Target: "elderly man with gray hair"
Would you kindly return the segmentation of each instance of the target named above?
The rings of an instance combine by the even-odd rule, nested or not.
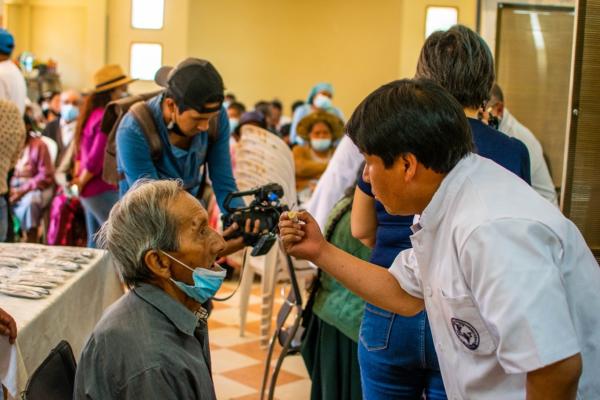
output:
[[[221,285],[226,272],[214,262],[225,247],[225,242],[219,234],[208,226],[207,213],[197,200],[185,191],[178,181],[144,181],[136,185],[114,206],[107,221],[98,234],[99,242],[109,251],[130,291],[108,309],[95,328],[83,350],[76,375],[74,398],[80,399],[215,399],[215,393],[212,378],[206,318],[208,312],[200,305],[214,295]]]

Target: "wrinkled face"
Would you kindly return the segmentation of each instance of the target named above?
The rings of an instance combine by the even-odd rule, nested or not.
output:
[[[178,107],[172,99],[166,98],[167,104],[172,113],[171,118],[174,118],[182,133],[190,138],[201,132],[207,131],[209,127],[209,120],[218,115],[219,111],[217,111],[210,113],[202,113],[190,108],[181,113]],[[206,103],[204,107],[213,108],[220,106],[219,101],[214,103]]]
[[[169,206],[169,210],[171,214],[179,223],[179,250],[170,254],[193,269],[198,268],[211,268],[216,260],[218,254],[224,249],[225,243],[224,239],[214,230],[208,226],[208,216],[206,211],[195,198],[186,192],[179,195]],[[192,271],[184,267],[177,263],[173,263],[171,270],[172,278],[179,281],[189,284],[193,284]]]
[[[322,122],[318,122],[314,124],[313,124],[312,128],[309,134],[309,136],[311,140],[316,139],[332,139],[333,137],[332,133],[329,127],[326,123]]]
[[[377,156],[364,154],[365,162],[365,166],[363,172],[363,180],[371,184],[372,191],[376,199],[384,205],[386,212],[392,215],[410,215],[414,214],[408,188],[405,177],[406,167],[400,156],[390,168],[386,168],[382,159]]]

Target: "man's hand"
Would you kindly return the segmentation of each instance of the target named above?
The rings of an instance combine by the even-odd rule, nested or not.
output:
[[[229,239],[226,238],[236,232],[239,228],[238,223],[234,223],[226,229],[222,235],[226,239],[226,244],[224,250],[217,257],[224,257],[228,255],[236,252],[244,248],[245,246],[243,235],[235,238]],[[246,233],[259,234],[260,220],[255,220],[253,228],[251,219],[247,219],[244,229]]]
[[[323,236],[317,223],[311,215],[304,211],[299,212],[286,212],[281,215],[279,224],[280,236],[287,253],[295,257],[308,260],[317,263],[316,259],[323,254],[323,249],[327,243]]]
[[[0,335],[8,336],[10,344],[14,344],[17,336],[17,330],[16,323],[12,317],[6,312],[0,308]]]

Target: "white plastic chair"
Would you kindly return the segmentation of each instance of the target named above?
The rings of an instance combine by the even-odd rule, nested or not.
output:
[[[40,137],[44,143],[45,143],[50,155],[53,166],[55,164],[58,152],[58,146],[56,142],[52,138],[45,136],[40,136]]]
[[[241,139],[236,154],[236,181],[240,190],[246,190],[269,183],[278,183],[284,188],[284,195],[281,201],[292,208],[296,203],[295,174],[293,158],[291,151],[285,142],[275,135],[263,129],[254,126],[246,125],[241,129]],[[279,245],[275,244],[265,256],[257,257],[252,257],[248,254],[241,279],[239,313],[240,311],[240,335],[244,336],[249,298],[255,275],[261,276],[261,327],[260,332],[261,346],[266,347],[269,339],[273,309],[275,283],[289,276],[285,265],[286,259]],[[296,274],[301,288],[305,287],[306,281],[316,274],[316,270],[310,267],[305,261],[300,268],[300,261],[295,261]]]

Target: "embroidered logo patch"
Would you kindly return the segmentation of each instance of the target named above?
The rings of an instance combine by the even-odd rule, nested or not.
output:
[[[451,318],[451,322],[453,329],[455,333],[459,339],[467,348],[471,350],[475,350],[479,347],[480,341],[480,336],[476,329],[469,323],[465,321],[455,318]]]

